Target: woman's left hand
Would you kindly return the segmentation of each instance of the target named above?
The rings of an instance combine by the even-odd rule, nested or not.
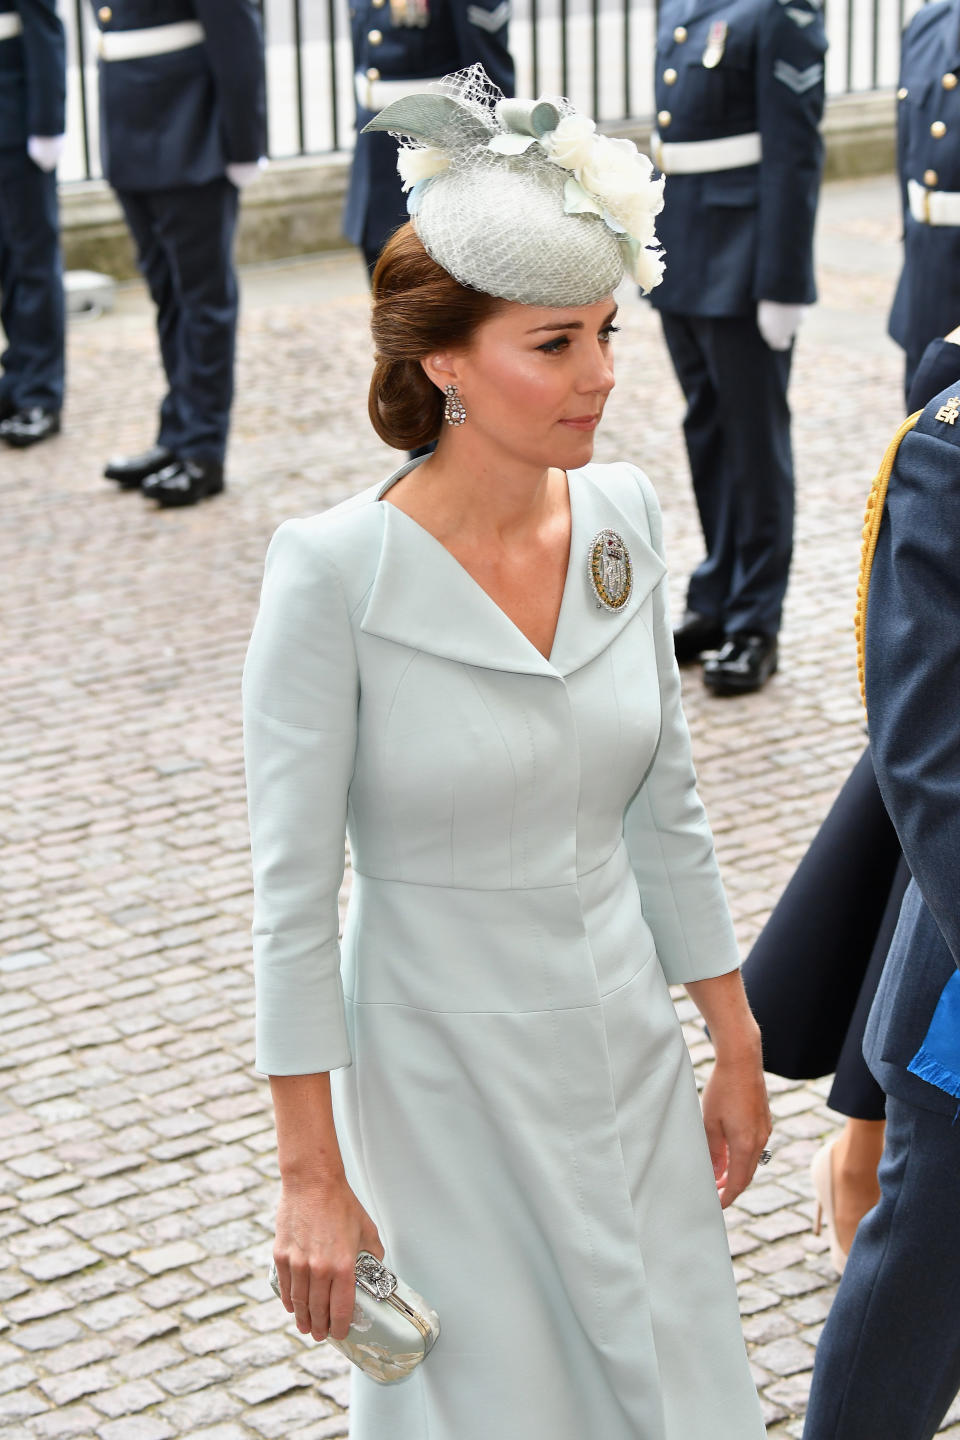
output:
[[[702,1100],[703,1119],[721,1204],[726,1209],[751,1182],[761,1154],[770,1136],[772,1122],[760,1059],[751,1049],[742,1054],[720,1055],[704,1089]]]

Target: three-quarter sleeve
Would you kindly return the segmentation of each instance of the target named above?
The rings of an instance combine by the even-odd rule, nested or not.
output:
[[[675,660],[667,597],[667,576],[663,577],[653,594],[653,627],[661,705],[661,731],[655,756],[643,782],[625,813],[624,834],[645,917],[652,933],[662,969],[671,985],[710,978],[739,967],[739,953],[716,859],[712,834],[697,790],[689,733],[682,707],[679,672]],[[659,506],[650,482],[637,472],[646,507],[652,547],[663,557]]]
[[[346,599],[338,573],[323,552],[315,524],[291,520],[279,528],[268,551],[260,609],[248,651],[243,677],[244,741],[254,881],[253,947],[256,988],[256,1067],[266,1074],[304,1074],[330,1070],[350,1064],[340,971],[338,895],[344,869],[347,798],[355,759],[359,686],[358,667]]]

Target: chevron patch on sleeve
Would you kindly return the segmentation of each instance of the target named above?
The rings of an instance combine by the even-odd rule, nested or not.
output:
[[[802,10],[792,6],[788,6],[785,11],[786,15],[796,24],[802,29],[811,24],[816,18],[813,12]]]
[[[466,14],[469,22],[482,29],[492,34],[500,30],[509,18],[511,9],[510,0],[503,0],[492,10],[486,10],[481,5],[472,4],[467,6]]]
[[[774,77],[785,85],[796,94],[801,95],[819,83],[823,76],[824,66],[822,62],[815,63],[802,70],[783,60],[777,60],[774,65]]]

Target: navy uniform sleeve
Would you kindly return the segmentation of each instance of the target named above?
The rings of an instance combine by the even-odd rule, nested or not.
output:
[[[253,163],[266,153],[266,113],[264,47],[259,11],[253,0],[194,0],[195,9],[205,31],[208,60],[213,73],[222,115],[223,145],[227,163]]]
[[[767,0],[759,33],[757,63],[757,114],[762,143],[760,181],[758,261],[754,297],[789,304],[809,304],[816,298],[813,264],[813,232],[823,164],[823,143],[819,128],[824,106],[824,59],[827,43],[819,0]]]
[[[57,14],[56,0],[14,0],[22,21],[22,40],[25,59],[27,106],[28,136],[59,136],[65,132],[65,43],[63,25]]]
[[[907,403],[907,413],[911,414],[922,408],[945,387],[954,384],[956,377],[960,377],[960,345],[945,339],[934,339],[926,348],[911,385]]]
[[[867,611],[866,656],[866,699],[874,764],[883,799],[900,838],[907,863],[956,963],[960,964],[960,907],[957,903],[957,872],[960,853],[960,377],[931,401],[900,445],[889,486],[873,564]]]
[[[460,53],[458,67],[462,68],[477,62],[481,63],[492,81],[508,96],[513,96],[515,87],[514,64],[508,48],[508,24],[511,7],[510,0],[465,0],[450,0],[450,11]]]

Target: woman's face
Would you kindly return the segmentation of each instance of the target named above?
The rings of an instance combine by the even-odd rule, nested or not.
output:
[[[469,347],[447,357],[467,413],[463,439],[488,439],[493,446],[536,466],[574,468],[588,462],[593,452],[595,430],[614,382],[612,344],[617,307],[611,296],[591,305],[565,308],[539,307],[510,303],[475,330]],[[445,384],[442,374],[430,376]]]

